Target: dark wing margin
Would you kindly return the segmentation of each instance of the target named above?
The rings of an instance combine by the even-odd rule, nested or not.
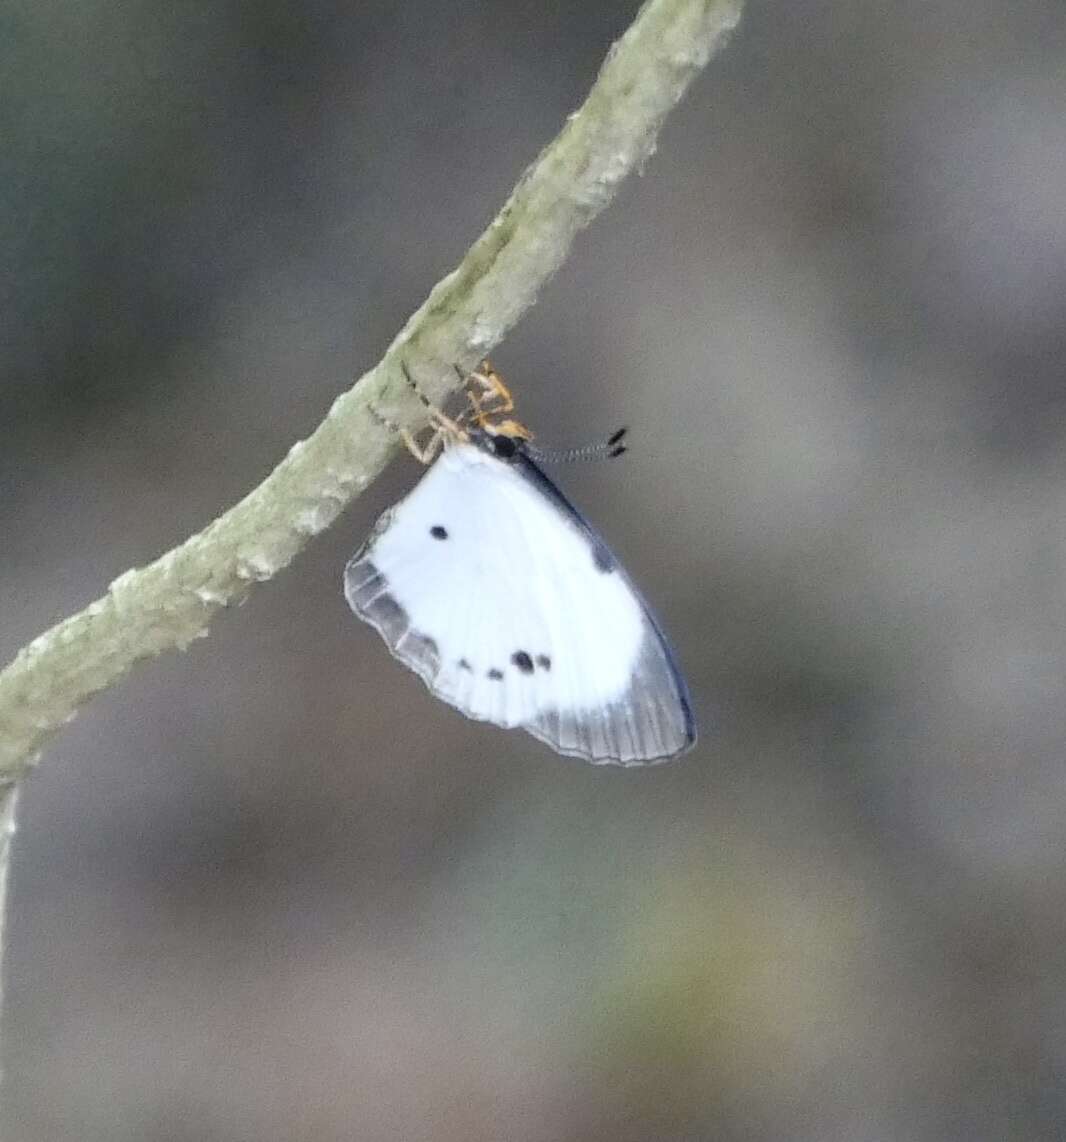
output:
[[[690,694],[673,649],[648,604],[603,539],[551,479],[520,446],[509,462],[566,516],[587,539],[593,559],[602,572],[622,575],[641,607],[649,629],[633,675],[631,688],[621,700],[580,719],[556,713],[540,717],[528,728],[531,733],[560,752],[592,761],[612,761],[628,765],[670,760],[694,747],[698,734]]]
[[[388,581],[368,556],[369,543],[347,563],[344,576],[344,589],[346,598],[353,611],[377,630],[394,656],[418,674],[431,689],[440,668],[439,649],[434,639],[412,628],[408,614],[389,591]]]
[[[671,661],[669,649],[654,626],[647,631],[643,648],[634,669],[630,687],[619,699],[599,709],[572,713],[547,710],[523,728],[560,753],[581,758],[594,763],[612,763],[633,766],[669,761],[688,751],[695,743],[697,734],[687,690]]]

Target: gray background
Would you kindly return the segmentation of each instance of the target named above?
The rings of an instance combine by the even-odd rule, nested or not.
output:
[[[16,1142],[146,1139],[581,1142],[588,1140],[1042,1140],[1066,1135],[1066,593],[1062,573],[1066,543],[1066,12],[1056,0],[753,1],[733,43],[667,125],[655,159],[592,231],[495,359],[542,439],[568,445],[629,424],[634,448],[623,462],[564,470],[559,479],[616,548],[674,636],[703,725],[701,746],[677,766],[626,773],[556,758],[529,738],[470,723],[430,698],[344,606],[339,572],[377,515],[418,477],[402,460],[287,572],[216,623],[210,639],[145,666],[77,718],[24,788],[6,971],[3,1137]],[[0,282],[0,589],[3,655],[202,525],[258,481],[368,364],[491,217],[521,171],[581,99],[636,3],[105,2],[8,1],[0,14]]]

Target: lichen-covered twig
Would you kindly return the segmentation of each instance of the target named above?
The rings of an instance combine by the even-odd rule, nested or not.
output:
[[[370,412],[372,404],[403,428],[416,429],[425,423],[425,410],[404,384],[399,364],[403,360],[431,398],[441,401],[456,384],[455,365],[469,366],[493,347],[533,303],[539,289],[561,263],[576,233],[610,201],[623,178],[650,154],[663,119],[738,20],[741,0],[649,0],[625,35],[612,48],[584,105],[523,176],[506,205],[454,272],[440,282],[392,343],[381,362],[336,401],[325,420],[309,438],[296,444],[263,483],[198,534],[145,567],[127,571],[96,602],[35,638],[0,675],[0,790],[11,789],[46,741],[88,698],[121,678],[134,663],[204,635],[214,611],[243,597],[253,583],[275,575],[376,476],[397,444],[395,434]]]

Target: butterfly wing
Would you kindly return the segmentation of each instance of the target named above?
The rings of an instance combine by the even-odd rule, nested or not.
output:
[[[435,694],[472,718],[526,730],[560,752],[599,762],[634,764],[674,757],[695,742],[695,729],[687,692],[662,633],[645,604],[604,544],[533,462],[521,454],[506,462],[472,443],[452,444],[405,499],[382,517],[364,548],[348,563],[344,591],[353,610],[380,631],[393,654],[419,674]]]

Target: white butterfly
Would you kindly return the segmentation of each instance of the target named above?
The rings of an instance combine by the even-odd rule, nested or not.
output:
[[[470,377],[487,395],[487,402],[471,392],[474,411],[469,425],[435,414],[437,432],[429,447],[418,455],[444,450],[411,493],[379,519],[365,546],[348,562],[344,577],[345,595],[354,612],[380,632],[394,656],[420,675],[432,692],[471,718],[524,729],[562,754],[627,765],[670,759],[694,745],[697,731],[686,686],[658,623],[603,541],[530,457],[529,432],[514,421],[497,419],[513,407],[509,393],[488,363]]]

